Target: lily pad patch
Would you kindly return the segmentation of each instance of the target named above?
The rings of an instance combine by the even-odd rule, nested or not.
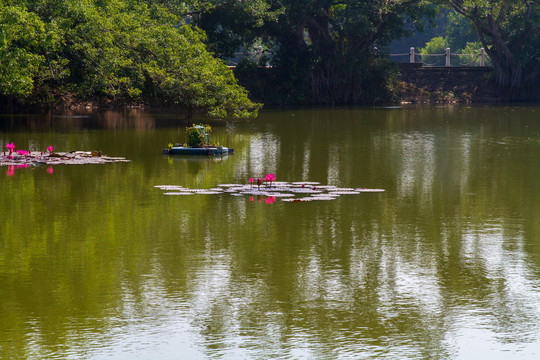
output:
[[[192,189],[178,185],[155,185],[155,187],[165,191],[163,195],[229,195],[238,197],[247,196],[252,203],[254,199],[259,199],[258,203],[273,204],[276,199],[286,202],[296,202],[327,201],[334,200],[343,195],[356,195],[366,192],[384,192],[384,189],[354,188],[342,188],[332,185],[322,185],[318,182],[274,182],[261,185],[252,183],[250,184],[219,184],[212,188],[206,189]]]

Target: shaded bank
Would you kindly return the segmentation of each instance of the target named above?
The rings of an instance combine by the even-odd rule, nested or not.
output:
[[[504,101],[504,95],[499,92],[493,79],[492,68],[468,67],[421,67],[421,64],[401,64],[405,65],[387,72],[386,77],[387,88],[382,92],[381,83],[373,84],[372,92],[359,102],[352,104],[329,104],[333,105],[366,105],[386,103],[418,103],[422,104],[445,103],[488,103]],[[287,84],[280,82],[276,72],[271,68],[254,67],[244,68],[235,69],[235,74],[240,84],[248,90],[252,99],[267,105],[290,105],[294,104],[327,105],[299,98],[295,93],[287,90]]]
[[[421,64],[401,64],[400,71],[399,97],[402,102],[427,104],[432,103],[484,103],[499,102],[504,100],[497,88],[496,84],[493,80],[493,69],[490,67],[422,67]]]
[[[0,109],[14,110],[22,106],[53,107],[71,108],[70,102],[84,103],[84,107],[150,104],[156,103],[162,106],[182,106],[189,115],[200,112],[216,118],[239,118],[256,117],[260,105],[250,101],[245,90],[239,86],[232,72],[224,63],[207,50],[204,33],[161,6],[125,0],[84,2],[68,0],[62,1],[11,1],[0,5]]]

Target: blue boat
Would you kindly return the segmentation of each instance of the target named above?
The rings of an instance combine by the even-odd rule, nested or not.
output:
[[[182,145],[176,146],[176,145],[168,149],[164,149],[163,152],[164,154],[175,155],[196,155],[217,156],[221,156],[235,153],[234,152],[234,149],[222,146],[210,147],[196,147],[180,146]]]
[[[218,145],[211,145],[209,141],[209,135],[206,131],[210,131],[210,126],[194,125],[186,129],[188,138],[194,137],[196,141],[191,141],[192,146],[184,144],[169,144],[168,148],[163,150],[163,154],[176,155],[195,155],[218,156],[222,156],[234,153],[234,149]]]

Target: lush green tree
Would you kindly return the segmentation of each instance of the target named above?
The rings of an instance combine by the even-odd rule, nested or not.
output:
[[[457,12],[466,17],[473,23],[479,35],[481,43],[489,55],[494,66],[496,75],[496,81],[507,96],[512,99],[521,99],[530,97],[534,93],[539,64],[540,48],[540,1],[536,0],[446,0]]]
[[[452,66],[469,65],[479,66],[480,62],[480,50],[483,45],[479,42],[466,42],[462,48],[458,48],[450,44],[450,40],[446,37],[439,36],[431,39],[424,48],[420,49],[420,54],[422,54],[422,61],[425,65],[438,66],[445,66],[446,57],[442,55],[446,54],[446,49],[450,47],[452,55],[450,61]],[[486,65],[491,65],[489,57],[485,56],[484,63]]]
[[[460,59],[460,64],[476,66],[480,66],[480,49],[482,48],[482,44],[478,41],[474,42],[467,42],[463,48],[457,51],[459,52],[457,53],[471,55],[467,57],[463,56]],[[486,55],[484,58],[484,66],[491,66],[493,65],[490,58]]]
[[[444,36],[447,40],[449,46],[452,50],[463,49],[467,46],[467,43],[473,43],[479,40],[478,33],[469,19],[463,16],[452,9],[452,11],[448,11],[447,16],[447,23],[444,30]]]
[[[179,105],[191,112],[202,111],[212,116],[223,117],[242,117],[255,115],[259,105],[249,101],[246,90],[239,86],[231,70],[206,50],[204,33],[185,24],[185,20],[160,4],[148,5],[145,1],[129,0],[29,0],[25,1],[11,1],[19,6],[2,6],[0,22],[3,26],[1,56],[9,65],[0,76],[0,93],[7,95],[18,95],[21,101],[39,98],[45,94],[48,98],[62,92],[69,92],[83,99],[129,103],[144,101],[162,105]],[[16,78],[18,82],[10,81],[9,76]]]
[[[427,42],[424,48],[420,49],[420,54],[422,54],[422,62],[428,65],[432,65],[443,66],[445,63],[445,58],[441,56],[435,56],[432,54],[442,55],[440,54],[445,54],[446,50],[449,46],[447,39],[443,37],[440,36],[432,38],[429,42]]]
[[[34,14],[27,11],[23,6],[5,6],[0,4],[0,65],[0,93],[18,99],[24,98],[32,93],[35,81],[41,71],[45,71],[46,59],[46,48],[52,46],[52,39],[47,32],[44,23]]]
[[[219,33],[220,38],[237,38],[237,42],[214,42],[214,50],[221,54],[227,54],[244,40],[260,39],[268,44],[274,74],[279,83],[279,92],[285,96],[285,101],[295,101],[315,103],[354,103],[369,102],[388,95],[389,65],[372,51],[376,45],[381,51],[390,41],[406,33],[404,25],[411,19],[418,19],[430,9],[422,0],[375,1],[329,0],[290,0],[257,1],[257,8],[264,11],[248,11],[250,2],[245,2],[244,9],[233,17],[234,21],[223,15],[238,2],[230,1],[216,1],[217,6],[203,13],[197,23],[209,34]],[[242,29],[243,33],[236,30],[238,23]],[[246,28],[251,31],[245,36]],[[209,35],[209,39],[214,39],[213,35]]]

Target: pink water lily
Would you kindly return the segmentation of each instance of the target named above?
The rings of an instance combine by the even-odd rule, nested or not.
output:
[[[276,180],[276,176],[272,173],[265,175],[265,181],[270,182],[270,186],[271,188],[272,182]]]
[[[263,180],[260,178],[258,178],[257,181],[258,188],[260,191],[260,186]]]
[[[251,184],[251,189],[252,187],[254,182],[254,178],[253,177],[249,179],[249,183]]]
[[[52,146],[48,146],[47,149],[48,152],[51,153],[53,152],[54,147]]]
[[[7,147],[9,151],[10,156],[11,155],[16,147],[13,142],[11,143],[6,145],[6,149]]]
[[[22,155],[20,156],[25,156],[29,155],[29,152],[26,150],[17,150],[17,154]]]

